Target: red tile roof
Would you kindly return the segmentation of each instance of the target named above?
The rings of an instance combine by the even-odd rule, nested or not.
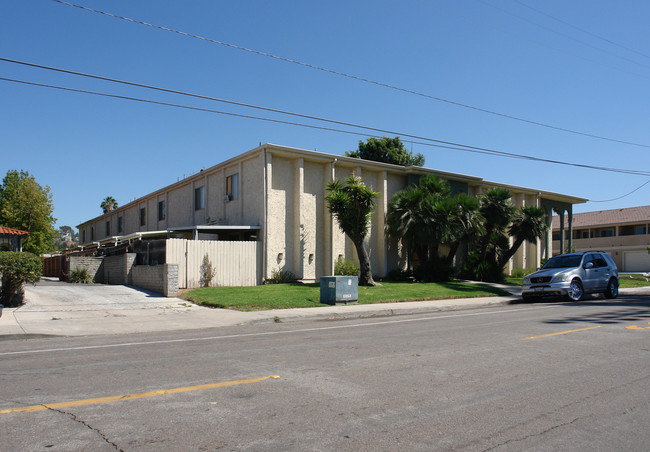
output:
[[[29,235],[29,233],[25,231],[0,226],[0,234],[5,235]]]
[[[626,208],[589,212],[573,214],[573,229],[597,226],[603,226],[627,224],[646,224],[650,223],[650,206],[643,206],[639,207]],[[552,229],[559,229],[560,225],[560,221],[559,216],[553,216]],[[568,215],[565,215],[565,228],[568,228]]]

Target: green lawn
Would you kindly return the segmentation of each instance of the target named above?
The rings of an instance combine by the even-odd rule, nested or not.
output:
[[[644,277],[640,274],[620,274],[619,277],[620,284],[620,288],[626,288],[643,287],[650,286],[650,282]],[[523,277],[519,278],[511,277],[505,277],[505,282],[509,284],[521,286],[523,282]]]
[[[320,303],[320,287],[318,283],[310,284],[293,283],[289,284],[276,284],[248,287],[217,287],[193,289],[184,292],[179,296],[195,303],[218,308],[226,308],[244,311],[328,306]],[[412,301],[435,299],[469,298],[506,295],[507,293],[497,289],[474,284],[454,282],[444,283],[418,283],[396,282],[382,282],[380,287],[359,287],[359,304]]]

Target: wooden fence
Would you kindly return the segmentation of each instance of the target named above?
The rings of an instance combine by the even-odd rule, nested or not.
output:
[[[166,239],[166,264],[178,264],[178,278],[179,288],[195,288],[201,286],[201,267],[206,254],[215,271],[215,275],[210,286],[254,286],[262,283],[262,243],[258,241],[213,241],[174,239]]]

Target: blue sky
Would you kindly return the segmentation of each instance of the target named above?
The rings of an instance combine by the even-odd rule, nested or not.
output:
[[[325,68],[469,106],[577,132],[635,144],[599,139],[494,115],[197,39],[45,0],[0,1],[0,57],[300,113],[461,144],[555,160],[612,168],[650,172],[650,42],[647,31],[650,3],[644,0],[606,1],[602,0],[544,1],[532,0],[274,1],[71,0],[80,5]],[[0,81],[0,174],[10,169],[27,169],[41,184],[51,186],[58,225],[75,225],[101,214],[101,200],[110,195],[123,204],[266,142],[336,154],[355,149],[363,135],[337,133]],[[629,195],[612,202],[590,202],[576,207],[576,212],[649,205],[650,177],[476,154],[414,144],[412,150],[426,155],[426,167],[482,177],[487,180],[568,194],[598,201]],[[301,119],[75,76],[0,61],[0,77],[305,123]]]

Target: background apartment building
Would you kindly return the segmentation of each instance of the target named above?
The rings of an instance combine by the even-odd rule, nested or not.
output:
[[[598,250],[607,252],[612,256],[620,271],[631,272],[650,272],[650,254],[647,249],[650,245],[650,206],[615,209],[574,214],[572,220],[573,228],[571,248],[568,244],[568,237],[565,235],[566,247],[577,251]],[[556,215],[553,219],[553,250],[559,249],[561,243],[560,218]]]

